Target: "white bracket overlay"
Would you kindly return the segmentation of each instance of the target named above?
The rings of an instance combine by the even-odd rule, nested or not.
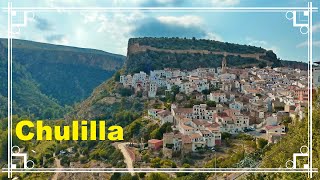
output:
[[[269,173],[272,172],[276,173],[281,172],[301,172],[308,173],[308,177],[312,179],[312,173],[319,171],[312,167],[312,113],[309,114],[308,119],[309,123],[308,125],[309,131],[308,146],[302,146],[300,149],[300,153],[293,153],[293,160],[288,160],[286,163],[286,168],[169,168],[136,168],[132,169],[122,168],[34,168],[34,162],[28,159],[27,153],[20,152],[20,148],[17,146],[12,146],[12,35],[20,34],[22,27],[27,27],[29,20],[34,18],[35,16],[34,12],[40,11],[59,12],[63,11],[80,12],[114,12],[125,11],[130,12],[133,10],[152,11],[167,12],[193,11],[197,12],[201,11],[206,12],[266,12],[270,13],[277,12],[284,12],[287,19],[293,21],[293,27],[300,27],[301,34],[308,34],[308,49],[311,49],[308,53],[309,71],[312,70],[312,12],[318,12],[318,8],[312,8],[312,2],[308,2],[308,7],[226,7],[207,7],[203,8],[195,7],[196,8],[182,7],[177,8],[169,7],[132,7],[126,8],[94,7],[80,8],[74,7],[32,8],[28,7],[24,8],[12,8],[12,2],[9,2],[7,8],[2,9],[8,13],[8,167],[1,170],[4,172],[8,172],[8,178],[12,178],[12,173],[22,172],[92,172],[107,172],[111,173],[116,172],[188,172],[236,172],[240,173],[255,172]],[[302,168],[297,168],[297,157],[308,157],[308,164],[304,164]],[[23,12],[23,23],[12,23],[12,18],[18,16],[18,12]],[[13,158],[22,158],[23,167],[18,168],[16,163],[12,163]],[[297,17],[301,13],[308,18],[307,23],[301,23]],[[312,90],[309,100],[312,112]],[[32,13],[32,18],[28,18],[28,13]],[[309,78],[312,77],[312,72],[307,72],[309,73]],[[290,162],[293,167],[288,167]],[[303,149],[308,149],[304,153]],[[310,79],[309,84],[313,82]]]
[[[13,146],[12,149],[12,157],[22,157],[23,161],[23,169],[32,169],[34,166],[34,162],[32,160],[28,160],[28,156],[27,153],[22,153],[20,152],[20,148],[17,146]],[[12,162],[11,167],[13,169],[17,169],[17,164],[13,164]],[[31,162],[32,166],[30,167],[28,167],[28,163],[29,165]],[[17,149],[17,151],[16,151],[13,149]]]

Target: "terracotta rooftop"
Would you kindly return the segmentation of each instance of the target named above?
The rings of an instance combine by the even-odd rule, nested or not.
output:
[[[202,137],[201,134],[197,133],[194,133],[190,135],[191,140],[192,139],[201,138]]]
[[[182,126],[180,127],[186,130],[190,130],[195,129],[193,127],[183,124],[179,125]]]
[[[229,117],[227,113],[225,112],[221,112],[223,113],[218,113],[218,116],[223,118],[228,117]]]
[[[188,144],[192,143],[191,138],[190,139],[189,135],[183,135],[182,137],[182,141],[184,144]]]
[[[167,110],[162,110],[164,111],[161,111],[157,114],[162,117],[167,117],[165,116],[171,115],[171,112]]]
[[[275,129],[278,128],[282,128],[282,126],[281,125],[271,126],[273,125],[269,125],[265,127],[267,130]]]
[[[201,130],[199,131],[203,134],[211,134],[211,132],[207,130]]]
[[[158,143],[164,141],[162,140],[154,139],[150,139],[149,141],[148,139],[148,143]]]
[[[209,124],[207,120],[199,119],[194,119],[193,122],[194,123],[198,126],[200,125],[204,125],[205,126],[210,125],[210,122]]]
[[[177,108],[173,109],[175,113],[181,113],[188,114],[192,113],[193,109],[194,108]]]

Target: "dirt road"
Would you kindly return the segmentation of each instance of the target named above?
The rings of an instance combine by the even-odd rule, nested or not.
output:
[[[128,169],[128,171],[133,171],[133,161],[127,149],[126,150],[126,145],[130,144],[127,142],[123,142],[125,143],[120,143],[119,142],[118,147],[122,153],[124,157],[124,162],[125,162]],[[134,175],[134,172],[131,172],[132,175]]]
[[[55,159],[54,163],[56,166],[54,167],[59,168],[63,168],[60,164],[60,160],[58,158],[55,154],[54,152],[53,156]],[[52,178],[52,180],[58,180],[58,178],[59,172],[56,172]]]

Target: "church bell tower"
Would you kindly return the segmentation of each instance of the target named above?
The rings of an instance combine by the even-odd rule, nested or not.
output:
[[[222,67],[221,68],[222,74],[226,73],[227,66],[227,62],[226,57],[227,56],[225,52],[224,55],[222,63]]]

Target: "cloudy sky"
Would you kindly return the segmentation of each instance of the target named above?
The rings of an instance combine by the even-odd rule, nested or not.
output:
[[[19,34],[14,35],[15,38],[30,40],[49,43],[99,49],[109,52],[121,54],[125,55],[127,46],[128,39],[132,37],[154,36],[157,37],[190,37],[212,39],[234,43],[254,45],[275,51],[281,59],[301,61],[306,61],[307,57],[307,35],[300,34],[300,28],[292,26],[292,21],[286,19],[285,12],[268,13],[220,12],[162,11],[150,12],[135,10],[130,11],[102,12],[52,11],[48,12],[42,11],[34,11],[28,14],[28,23],[26,27],[22,27]],[[23,0],[13,1],[13,7],[192,7],[270,7],[274,6],[285,7],[306,7],[308,1],[304,0],[295,0],[296,2],[289,0],[274,1],[274,0],[255,1],[251,0],[110,0],[106,1],[92,0],[88,1],[80,0],[61,0],[31,1]],[[314,59],[320,61],[320,13],[314,13]],[[7,17],[6,12],[0,11],[0,37],[7,37]],[[12,20],[19,23],[23,18],[22,14],[18,13],[16,18]],[[306,18],[303,14],[299,14],[299,22],[303,22]],[[7,7],[7,3],[1,0],[0,7]],[[314,2],[314,6],[319,6],[319,3]]]

